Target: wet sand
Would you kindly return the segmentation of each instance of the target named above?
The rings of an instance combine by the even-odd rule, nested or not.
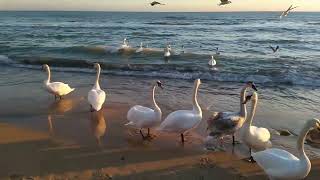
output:
[[[201,180],[217,178],[234,179],[267,179],[262,170],[255,164],[249,163],[241,159],[247,156],[247,148],[240,144],[233,147],[228,142],[224,151],[214,151],[205,150],[203,141],[204,137],[204,120],[198,128],[186,135],[186,143],[182,145],[177,134],[160,134],[153,129],[154,140],[143,141],[138,131],[124,126],[126,114],[129,106],[125,104],[108,102],[101,112],[90,113],[84,98],[70,97],[59,102],[55,102],[49,107],[48,116],[38,121],[46,122],[47,128],[34,128],[34,125],[18,125],[7,123],[0,123],[0,150],[1,156],[0,167],[0,179],[19,179],[23,178],[44,179],[148,179],[197,179]],[[312,171],[307,179],[317,179],[320,174],[320,159],[312,159]],[[75,112],[71,112],[74,107],[82,110]],[[204,119],[208,116],[208,112],[204,112]]]

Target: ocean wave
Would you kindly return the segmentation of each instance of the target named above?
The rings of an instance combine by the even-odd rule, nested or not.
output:
[[[182,26],[193,25],[192,23],[184,22],[172,22],[168,21],[170,22],[161,21],[157,22],[148,22],[144,24],[151,25],[167,25]]]
[[[180,65],[182,64],[123,64],[103,62],[99,62],[104,71],[102,73],[114,75],[127,76],[132,76],[155,77],[177,79],[191,79],[200,78],[206,80],[222,82],[240,82],[253,81],[259,84],[272,85],[299,85],[316,87],[320,87],[320,82],[319,78],[312,77],[305,75],[301,75],[297,70],[287,71],[281,70],[279,71],[275,70],[271,71],[267,70],[254,73],[247,71],[224,71],[222,66],[212,69],[202,65],[188,64]],[[15,66],[21,68],[29,68],[38,69],[43,64],[49,64],[53,70],[60,71],[85,72],[90,73],[94,71],[92,69],[93,65],[93,61],[79,60],[44,57],[22,57],[14,59],[13,63],[10,59],[5,56],[0,56],[0,62],[4,63],[8,63],[8,65]]]

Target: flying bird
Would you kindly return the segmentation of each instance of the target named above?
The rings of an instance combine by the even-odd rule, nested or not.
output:
[[[293,6],[292,4],[289,8],[280,15],[280,19],[287,16],[289,13],[289,12],[298,7],[298,6],[293,7]]]
[[[231,1],[227,0],[220,0],[221,2],[222,3],[218,4],[219,6],[226,5],[232,3]]]
[[[154,1],[150,3],[151,6],[160,5],[165,5],[165,4],[155,1]]]
[[[275,48],[271,46],[269,46],[275,54],[279,49],[279,46],[276,46]]]

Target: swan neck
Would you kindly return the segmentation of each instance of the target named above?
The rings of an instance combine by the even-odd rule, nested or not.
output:
[[[297,145],[297,149],[301,160],[302,159],[309,160],[304,150],[304,142],[307,134],[310,129],[310,126],[306,125],[302,130],[300,133],[299,137],[298,138]]]
[[[160,121],[161,119],[161,117],[162,113],[160,108],[157,104],[155,100],[155,93],[156,85],[154,85],[152,91],[152,101],[154,109],[154,110],[158,115]]]
[[[101,69],[99,65],[97,69],[96,79],[94,87],[94,89],[100,89],[100,87],[99,82]]]
[[[199,84],[195,84],[194,86],[192,98],[193,102],[193,110],[194,110],[201,114],[202,112],[197,100],[197,96],[198,92]]]
[[[46,69],[48,76],[46,83],[48,83],[46,84],[50,83],[51,79],[51,73],[49,65]]]
[[[252,101],[251,111],[247,121],[249,122],[247,122],[250,127],[252,124],[253,119],[255,115],[257,106],[257,99],[253,100],[255,101]]]
[[[242,88],[240,95],[240,116],[245,117],[246,117],[247,112],[246,108],[246,104],[243,104],[243,103],[245,100],[245,96],[247,88],[246,86]]]

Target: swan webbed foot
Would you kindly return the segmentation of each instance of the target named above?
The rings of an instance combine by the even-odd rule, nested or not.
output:
[[[181,142],[183,145],[185,141],[183,133],[181,133]]]
[[[246,158],[243,159],[243,160],[248,162],[251,163],[256,163],[256,162],[251,155],[250,157]]]

